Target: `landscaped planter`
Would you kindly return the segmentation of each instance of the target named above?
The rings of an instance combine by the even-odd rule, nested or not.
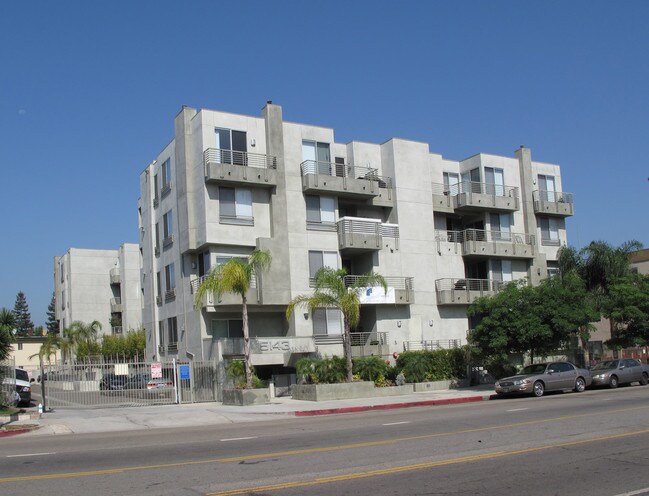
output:
[[[247,406],[259,404],[266,404],[270,403],[270,394],[268,388],[259,388],[255,389],[227,389],[223,390],[223,405]]]
[[[342,383],[330,384],[318,384],[292,385],[292,398],[296,400],[316,401],[337,400],[343,399],[364,398],[375,396],[374,391],[375,389],[373,381],[367,381],[363,382]]]
[[[421,392],[451,389],[453,385],[458,382],[455,380],[444,380],[440,381],[435,381],[416,383],[413,384],[415,392]]]
[[[400,386],[375,387],[373,391],[373,396],[377,397],[394,396],[404,395],[411,394],[415,391],[414,384],[407,384]]]

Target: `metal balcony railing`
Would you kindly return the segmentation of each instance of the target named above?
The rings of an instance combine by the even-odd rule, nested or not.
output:
[[[351,179],[364,179],[378,182],[379,188],[392,188],[392,177],[380,176],[377,169],[366,167],[311,160],[305,160],[300,166],[302,176],[311,175],[321,175],[339,177],[343,177]]]
[[[165,296],[165,301],[167,301],[175,299],[176,295],[176,288],[174,287],[167,290],[166,289]]]
[[[535,245],[536,236],[530,234],[514,232],[503,230],[489,230],[467,229],[462,231],[454,231],[436,230],[435,237],[436,241],[446,241],[456,243],[463,243],[468,241],[491,242],[496,242]]]
[[[118,267],[113,267],[110,271],[110,280],[111,284],[119,284],[120,282],[120,268]]]
[[[200,278],[195,279],[190,282],[190,287],[191,295],[195,293],[200,285],[208,278],[208,274],[198,277]],[[254,273],[251,277],[250,285],[250,289],[257,288],[257,279]]]
[[[414,288],[414,277],[384,277],[388,287],[397,290],[405,290],[412,291]],[[356,283],[362,276],[354,275],[348,275],[344,277],[344,282],[346,287],[350,287]],[[309,288],[315,288],[315,277],[309,277]]]
[[[244,166],[262,168],[273,169],[277,169],[277,157],[264,154],[259,154],[233,150],[227,150],[221,149],[209,148],[204,151],[203,156],[204,164],[206,167],[212,164],[227,164]]]
[[[533,193],[533,201],[536,201],[552,203],[564,203],[573,204],[573,193],[539,190],[534,190]]]
[[[464,193],[468,193],[483,194],[495,196],[511,197],[515,198],[519,196],[519,187],[482,182],[466,181],[452,184],[432,183],[433,194],[438,194],[452,196]]]
[[[458,348],[462,346],[462,339],[450,339],[448,340],[434,340],[412,341],[403,341],[403,347],[404,351],[409,351],[426,350],[430,351],[438,349],[447,349]]]
[[[399,238],[399,228],[398,224],[391,224],[383,223],[377,219],[350,217],[345,216],[336,223],[339,236],[354,234],[375,235],[377,238],[386,237],[397,239]]]
[[[500,291],[504,283],[501,281],[486,279],[458,278],[443,278],[435,281],[436,291],[470,291],[484,293],[494,293]]]

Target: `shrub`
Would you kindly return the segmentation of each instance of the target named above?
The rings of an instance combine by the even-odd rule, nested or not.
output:
[[[306,357],[299,360],[296,364],[296,369],[297,375],[307,382],[312,384],[327,383],[334,383],[345,382],[346,376],[346,359],[335,356],[334,357],[320,358]]]
[[[232,360],[226,367],[226,373],[228,378],[233,382],[236,389],[245,389],[247,385],[246,383],[245,368],[245,362],[242,360]],[[252,374],[252,378],[253,388],[262,388],[267,385],[262,380],[258,378],[253,367]]]
[[[353,359],[353,372],[359,376],[361,381],[374,381],[376,386],[378,381],[384,383],[389,367],[384,360],[379,357],[372,356],[368,357],[359,357]]]
[[[398,358],[395,368],[396,373],[402,373],[405,377],[407,382],[419,382],[443,380],[462,378],[466,377],[466,369],[469,355],[466,349],[462,348],[453,348],[455,349],[426,350],[407,352],[402,353]]]

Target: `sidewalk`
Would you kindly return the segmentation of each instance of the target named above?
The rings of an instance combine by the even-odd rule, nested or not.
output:
[[[42,414],[40,419],[20,420],[10,424],[13,429],[18,429],[22,426],[40,426],[20,434],[25,436],[58,435],[76,433],[91,433],[179,427],[202,426],[319,415],[326,415],[385,409],[404,408],[418,406],[435,406],[488,400],[493,393],[493,385],[418,393],[394,397],[379,397],[317,402],[294,400],[289,397],[274,398],[270,404],[245,406],[227,406],[217,402],[141,407],[90,409],[58,409]]]

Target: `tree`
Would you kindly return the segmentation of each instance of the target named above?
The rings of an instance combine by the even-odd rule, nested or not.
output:
[[[100,348],[97,341],[99,332],[102,328],[101,323],[95,320],[89,324],[79,321],[73,321],[69,328],[64,331],[64,337],[59,341],[63,355],[70,356],[74,355],[84,357],[100,353]]]
[[[3,307],[0,311],[0,361],[7,359],[11,352],[12,348],[12,344],[14,341],[13,330],[16,324],[16,320],[14,312]]]
[[[48,334],[51,333],[59,333],[59,323],[56,318],[56,309],[55,305],[56,305],[54,293],[53,292],[50,304],[48,305],[47,314],[47,319],[46,326]]]
[[[201,308],[203,299],[206,294],[212,293],[219,297],[225,293],[232,293],[241,296],[242,304],[242,312],[246,385],[249,389],[253,387],[252,367],[250,353],[250,342],[247,305],[247,293],[251,287],[254,276],[258,281],[261,273],[269,270],[272,260],[270,252],[266,250],[254,249],[246,261],[239,258],[231,258],[224,264],[218,265],[212,269],[206,278],[199,286],[196,292],[194,305],[197,310]]]
[[[469,306],[467,313],[471,316],[478,316],[482,318],[469,337],[470,344],[475,347],[480,355],[502,361],[511,353],[528,353],[532,362],[535,356],[550,354],[568,344],[570,337],[586,326],[598,316],[591,303],[582,281],[576,277],[572,276],[561,280],[554,278],[545,279],[537,286],[530,286],[524,281],[507,284],[502,291],[493,296],[482,297]]]
[[[47,336],[46,341],[42,343],[38,353],[30,356],[30,359],[38,356],[41,361],[46,361],[51,365],[51,357],[56,355],[57,351],[60,350],[60,339],[58,333],[48,333]]]
[[[346,362],[347,382],[353,382],[353,368],[351,348],[351,329],[357,327],[360,317],[360,292],[371,286],[382,286],[387,293],[387,284],[382,275],[370,272],[358,277],[352,285],[346,285],[345,278],[347,274],[346,269],[334,269],[327,267],[321,267],[315,275],[315,288],[312,295],[300,295],[294,298],[289,302],[286,312],[287,320],[297,307],[306,306],[311,315],[316,309],[335,308],[341,311],[344,323],[343,330],[343,346]]]
[[[34,327],[25,295],[22,291],[19,291],[16,297],[16,300],[14,308],[14,312],[16,316],[16,328],[19,334],[17,335],[26,336]]]
[[[649,344],[649,275],[630,274],[609,287],[607,296],[602,303],[602,314],[615,323],[615,333],[607,344],[622,347],[644,345]]]

